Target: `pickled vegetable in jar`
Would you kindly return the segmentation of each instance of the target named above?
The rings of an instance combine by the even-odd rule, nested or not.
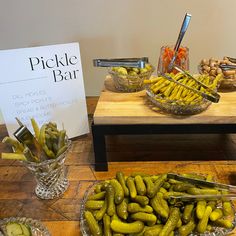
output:
[[[158,72],[165,73],[169,72],[168,71],[168,66],[172,59],[174,55],[174,46],[170,46],[166,45],[168,46],[162,46],[160,51],[160,55],[158,65]],[[189,70],[189,49],[186,47],[180,46],[176,57],[175,64],[185,70]],[[179,72],[174,69],[170,72],[172,72],[175,74]]]

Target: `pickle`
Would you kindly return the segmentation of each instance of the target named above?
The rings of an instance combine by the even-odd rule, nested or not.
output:
[[[223,212],[225,216],[228,216],[233,214],[233,211],[232,206],[230,201],[224,201],[223,204]]]
[[[106,191],[107,186],[109,185],[110,181],[109,182],[107,181],[103,181],[101,184],[101,191]]]
[[[203,216],[199,221],[197,225],[197,231],[200,233],[204,233],[206,230],[208,223],[209,217],[212,211],[212,208],[209,206],[207,206]]]
[[[164,199],[168,199],[172,196],[176,196],[187,195],[185,193],[181,192],[170,191],[163,194]]]
[[[33,128],[34,132],[34,134],[37,140],[39,139],[39,136],[40,130],[38,125],[34,118],[31,118],[31,124]]]
[[[182,174],[182,176],[192,178],[194,179],[205,180],[205,177],[204,176],[193,173],[188,173],[190,174]]]
[[[168,203],[163,197],[163,193],[159,192],[156,194],[156,196],[157,198],[163,208],[164,208],[168,215],[169,215],[169,211],[170,211],[168,204]]]
[[[161,225],[156,225],[149,228],[150,229],[145,230],[144,235],[145,236],[155,236],[159,234],[163,227],[163,225],[159,224]]]
[[[150,176],[151,179],[153,183],[158,179],[160,175],[154,175]]]
[[[104,236],[112,236],[112,232],[110,226],[111,221],[110,216],[109,217],[106,213],[103,217],[104,232],[104,234],[103,232]]]
[[[214,222],[217,226],[228,228],[233,228],[233,226],[234,226],[230,220],[226,219],[219,219]]]
[[[198,219],[202,219],[206,209],[206,202],[205,200],[201,200],[197,202],[196,211],[196,215]]]
[[[164,182],[162,186],[160,189],[161,192],[161,188],[164,188],[166,190],[168,190],[171,186],[172,185],[168,182]]]
[[[180,218],[180,212],[179,208],[176,208],[176,207],[171,210],[170,215],[167,221],[163,227],[160,233],[159,232],[159,236],[169,236],[171,233],[175,228]]]
[[[161,187],[159,191],[159,192],[163,194],[167,192],[168,192],[165,188]]]
[[[143,222],[147,222],[152,224],[150,225],[154,225],[156,223],[157,219],[157,217],[153,214],[142,212],[139,212],[131,214],[131,219],[135,220],[139,220]]]
[[[191,220],[194,207],[194,204],[188,204],[186,205],[185,205],[183,214],[182,218],[184,223],[186,224]]]
[[[104,203],[104,201],[102,200],[88,200],[85,204],[86,209],[94,210],[98,210],[98,209],[102,208],[102,207]]]
[[[107,197],[104,201],[104,203],[100,209],[94,214],[96,220],[99,221],[102,219],[107,210]]]
[[[153,212],[153,208],[151,206],[147,205],[145,207],[141,207],[138,203],[129,203],[128,206],[128,212],[132,213],[141,212],[151,213]]]
[[[123,219],[126,220],[128,216],[128,212],[127,210],[128,206],[126,200],[124,199],[119,205],[118,204],[116,208],[117,214],[118,216]]]
[[[128,177],[126,181],[126,183],[130,193],[130,197],[133,198],[135,198],[137,195],[137,191],[135,186],[134,179],[132,177]]]
[[[173,191],[179,192],[183,192],[189,189],[190,188],[194,187],[193,186],[192,184],[184,183],[179,183],[181,184],[177,184],[173,186]]]
[[[112,185],[109,184],[106,188],[107,194],[107,213],[109,216],[113,216],[115,213],[116,212],[114,200],[115,194],[114,187],[113,189]]]
[[[187,193],[194,195],[198,195],[207,194],[211,195],[212,193],[212,195],[219,194],[219,191],[215,189],[206,188],[202,189],[194,187],[193,188],[189,188],[187,191]]]
[[[154,184],[151,178],[152,177],[144,177],[143,179],[146,185],[146,194],[149,198],[150,197],[154,195]]]
[[[103,191],[95,194],[93,194],[88,197],[88,200],[103,200],[105,197],[106,193],[107,192]]]
[[[129,189],[127,188],[125,178],[123,172],[120,171],[116,173],[116,177],[119,182],[120,183],[122,187],[124,192],[124,196],[127,197],[129,196]]]
[[[85,211],[84,215],[88,225],[89,229],[90,230],[92,235],[95,236],[102,236],[102,231],[99,225],[98,224],[98,223],[91,212],[89,211]]]
[[[168,217],[168,213],[162,206],[160,202],[157,197],[156,195],[155,197],[150,200],[150,203],[155,212],[165,219],[169,218]]]
[[[95,191],[95,193],[99,193],[102,192],[101,187],[102,189],[102,184],[99,184],[95,185],[94,193]]]
[[[216,208],[218,209],[213,210],[211,214],[210,213],[210,217],[209,217],[211,221],[215,221],[223,217],[223,213],[222,209]]]
[[[112,179],[110,182],[110,183],[113,187],[115,191],[115,194],[114,199],[116,204],[120,204],[123,201],[124,197],[124,191],[121,185],[116,179]]]
[[[134,179],[136,188],[137,189],[137,193],[142,196],[145,195],[146,195],[146,187],[144,183],[143,179],[140,175],[136,175]]]
[[[145,196],[143,196],[137,195],[133,200],[132,198],[133,201],[138,203],[142,206],[148,205],[149,201],[149,198]]]
[[[214,210],[216,208],[217,202],[218,201],[209,201],[208,200],[207,205],[212,206],[210,207]]]
[[[165,174],[161,174],[163,175],[160,175],[158,179],[155,181],[154,186],[153,194],[150,195],[150,198],[153,198],[155,195],[160,189],[167,178],[167,175]]]
[[[193,218],[186,224],[181,226],[178,230],[179,234],[181,235],[179,236],[187,236],[195,229],[196,225],[195,220],[194,222]]]
[[[118,233],[129,234],[138,233],[142,231],[144,227],[144,223],[141,221],[136,221],[131,223],[127,223],[115,220],[112,220],[110,226],[112,230]]]

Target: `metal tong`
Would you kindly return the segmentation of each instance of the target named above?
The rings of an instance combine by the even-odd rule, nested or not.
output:
[[[202,200],[206,199],[209,200],[219,200],[217,199],[226,200],[232,200],[236,199],[236,186],[232,185],[223,184],[221,183],[213,182],[197,179],[186,177],[176,174],[172,173],[168,173],[167,176],[168,178],[173,179],[180,181],[185,182],[192,184],[199,185],[197,186],[209,187],[221,190],[226,190],[232,193],[230,194],[210,194],[202,195],[204,194],[198,195],[192,195],[188,194],[179,196],[170,196],[170,198],[174,199],[178,199],[184,201],[199,200],[203,199]]]
[[[222,64],[218,66],[224,71],[229,70],[236,69],[236,65],[234,65]],[[236,64],[236,58],[228,57],[226,58],[231,62]]]
[[[31,153],[37,158],[43,158],[44,154],[44,153],[40,145],[34,136],[26,126],[17,118],[16,119],[17,121],[20,126],[14,133],[15,138],[21,143],[25,145],[28,149],[29,152],[33,152]],[[33,156],[30,158],[32,162],[36,160]]]
[[[201,82],[196,79],[190,74],[176,65],[174,65],[173,68],[189,77],[204,88],[208,91],[211,95],[205,93],[188,86],[181,83],[173,79],[169,76],[163,73],[159,74],[163,77],[168,80],[184,87],[189,90],[194,91],[192,92],[196,93],[202,97],[212,102],[217,103],[218,103],[219,99],[220,99],[220,95],[210,88]]]
[[[178,52],[178,50],[181,44],[183,38],[190,22],[191,16],[191,14],[186,13],[180,30],[179,35],[174,48],[174,54],[168,66],[168,72],[172,71],[174,63],[176,59]]]
[[[141,58],[126,58],[108,59],[94,59],[93,61],[93,65],[96,67],[132,67],[141,68],[145,68],[145,64],[148,63],[148,57],[143,57]]]
[[[236,65],[220,64],[222,65],[219,65],[220,68],[225,71],[227,70],[231,70],[234,69],[235,70],[236,69]]]

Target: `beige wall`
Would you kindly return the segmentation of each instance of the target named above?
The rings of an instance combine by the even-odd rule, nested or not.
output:
[[[175,43],[184,14],[188,12],[192,14],[191,23],[184,39],[184,44],[190,48],[190,68],[192,72],[197,72],[197,65],[201,58],[214,56],[213,57],[221,58],[225,55],[236,56],[236,45],[235,18],[236,0],[230,0],[145,0],[34,0],[0,0],[1,5],[0,10],[0,49],[8,49],[42,45],[75,42],[80,42],[85,85],[86,95],[91,96],[99,95],[106,73],[106,68],[94,68],[92,65],[92,58],[133,57],[149,56],[150,62],[156,65],[158,57],[160,46],[166,44],[173,44]],[[4,122],[1,116],[0,118],[0,123]]]

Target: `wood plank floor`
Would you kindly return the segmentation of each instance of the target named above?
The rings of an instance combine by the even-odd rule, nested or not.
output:
[[[15,216],[20,216],[31,217],[42,221],[47,227],[53,236],[81,236],[79,222],[81,202],[88,186],[95,180],[100,180],[114,177],[117,170],[121,170],[127,175],[133,172],[140,171],[150,173],[156,173],[177,172],[181,173],[196,172],[204,174],[212,174],[217,179],[224,183],[236,184],[236,136],[231,134],[227,135],[171,135],[131,136],[111,136],[107,137],[107,153],[109,161],[109,172],[94,172],[94,157],[91,133],[74,139],[71,150],[66,161],[66,171],[70,184],[69,188],[66,192],[60,199],[50,200],[39,200],[34,193],[35,181],[32,175],[23,165],[16,161],[12,161],[0,160],[0,218]],[[97,97],[87,98],[89,118],[91,123],[93,113],[97,102]],[[7,134],[5,126],[0,126],[0,139],[2,140]],[[0,143],[0,151],[5,152],[10,151],[6,146]],[[235,232],[230,235],[236,235]]]

